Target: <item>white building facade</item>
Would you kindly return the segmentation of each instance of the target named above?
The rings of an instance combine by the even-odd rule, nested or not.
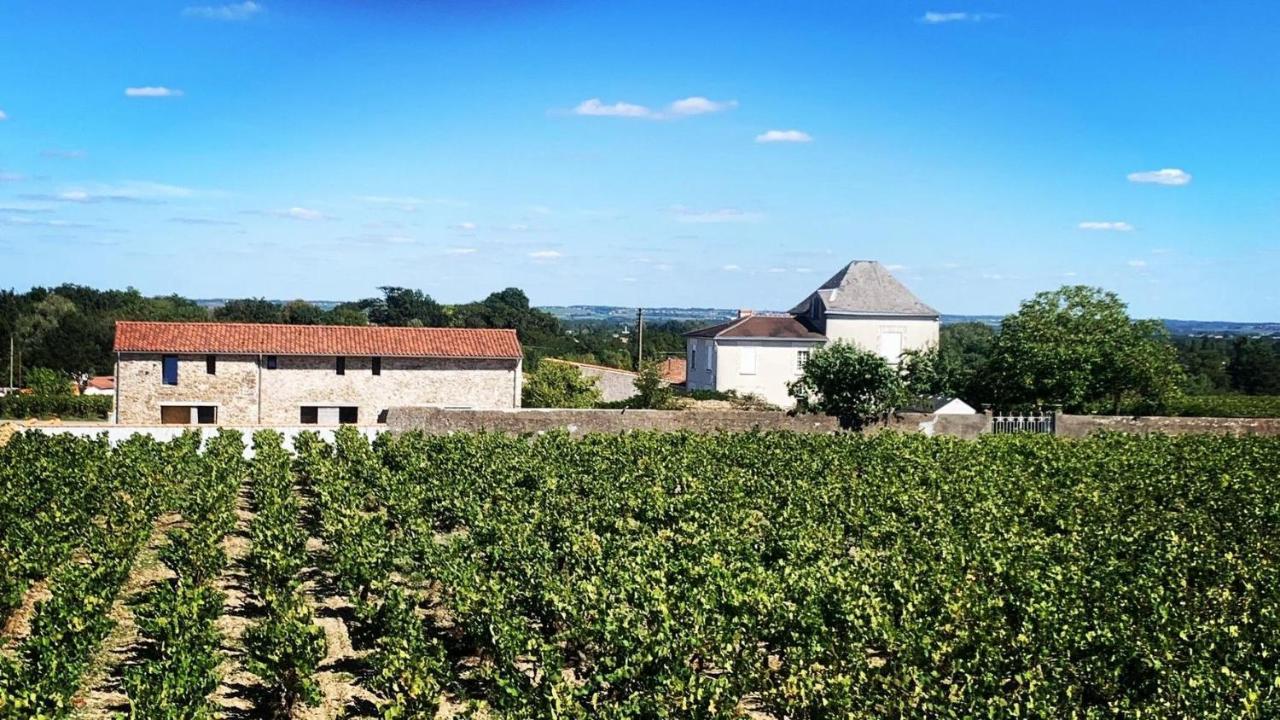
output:
[[[830,342],[843,341],[880,355],[893,365],[899,364],[902,353],[936,347],[939,338],[940,314],[917,298],[877,261],[855,261],[842,269],[784,316],[764,316],[741,310],[737,319],[685,334],[688,369],[686,385],[691,390],[704,389],[752,394],[781,407],[794,406],[786,385],[799,377],[810,352]]]

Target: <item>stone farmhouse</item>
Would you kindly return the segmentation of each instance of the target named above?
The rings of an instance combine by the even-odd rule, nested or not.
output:
[[[434,407],[488,409],[508,409],[520,406],[523,352],[514,330],[211,323],[186,323],[118,321],[115,334],[116,372],[115,422],[123,424],[194,424],[295,425],[372,424],[383,421],[390,407]]]
[[[773,404],[786,407],[795,405],[785,386],[799,376],[812,350],[839,339],[877,353],[896,366],[903,352],[937,346],[940,314],[920,300],[877,261],[853,261],[784,315],[760,315],[744,309],[735,320],[686,333],[687,373],[686,386],[691,390],[708,389],[756,395]]]

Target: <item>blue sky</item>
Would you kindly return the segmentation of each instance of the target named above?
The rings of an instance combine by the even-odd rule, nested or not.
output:
[[[466,301],[514,284],[539,304],[679,305],[786,309],[851,258],[880,259],[925,300],[947,313],[1004,313],[1035,292],[1068,283],[1096,284],[1121,293],[1136,314],[1199,319],[1280,320],[1280,133],[1280,2],[921,2],[735,3],[265,0],[250,2],[12,2],[0,9],[0,287],[71,282],[185,295],[333,299],[369,296],[385,283],[418,287],[445,301]]]

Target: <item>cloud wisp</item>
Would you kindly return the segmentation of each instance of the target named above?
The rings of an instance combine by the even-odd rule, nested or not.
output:
[[[528,253],[528,256],[536,261],[550,261],[559,259],[563,256],[561,252],[554,250],[539,250]]]
[[[2,110],[0,110],[0,121],[4,121],[8,119],[8,115]]]
[[[242,21],[247,20],[263,11],[263,6],[250,0],[244,2],[219,5],[189,6],[183,9],[182,14],[187,17],[209,20],[222,21]]]
[[[712,210],[698,210],[682,206],[675,206],[671,209],[677,222],[701,224],[730,223],[749,223],[758,222],[764,218],[763,213],[732,208],[723,208]]]
[[[949,12],[927,11],[919,19],[920,23],[932,25],[955,23],[976,23],[999,18],[1000,14],[979,12],[963,12],[955,11]]]
[[[131,98],[162,98],[179,97],[184,94],[182,90],[161,86],[139,86],[125,88],[124,95]]]
[[[87,152],[83,150],[46,149],[41,152],[41,156],[46,158],[65,159],[82,159],[87,156]]]
[[[1083,221],[1078,224],[1077,229],[1093,231],[1105,231],[1130,232],[1135,229],[1130,223],[1122,221]]]
[[[808,143],[813,140],[812,136],[805,132],[799,130],[791,129],[789,130],[769,130],[755,137],[755,143]]]
[[[660,120],[722,112],[736,108],[738,104],[737,100],[717,101],[700,96],[693,96],[674,101],[662,109],[654,109],[647,106],[621,101],[606,104],[599,98],[591,98],[580,103],[570,111],[574,115],[594,117],[616,117]]]
[[[193,197],[197,192],[189,188],[153,182],[132,181],[114,185],[98,185],[74,186],[53,194],[31,195],[25,197],[34,200],[86,204],[104,202],[126,202],[158,204],[171,200]]]
[[[1192,180],[1192,174],[1178,168],[1165,168],[1160,170],[1132,172],[1128,174],[1127,178],[1130,182],[1142,184],[1155,184],[1169,186],[1183,186],[1189,184]]]

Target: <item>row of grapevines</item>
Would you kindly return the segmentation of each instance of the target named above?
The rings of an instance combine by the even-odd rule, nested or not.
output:
[[[80,527],[77,547],[72,558],[52,571],[50,578],[50,598],[37,604],[31,632],[18,649],[16,658],[0,658],[0,718],[62,717],[68,714],[96,649],[113,626],[107,612],[129,572],[135,555],[151,535],[154,518],[167,506],[176,483],[185,479],[199,448],[199,436],[188,433],[165,446],[148,437],[136,437],[120,444],[103,457],[94,481],[100,485],[94,491],[97,503],[89,520]],[[48,455],[42,462],[61,463],[58,455]],[[105,444],[104,440],[70,442]]]
[[[15,435],[6,445],[0,447],[0,627],[21,602],[31,582],[45,577],[81,546],[83,529],[100,506],[107,485],[99,478],[110,451],[106,440],[85,441],[71,436],[29,432]]]
[[[324,633],[313,621],[313,615],[301,591],[300,573],[306,562],[306,534],[300,523],[300,505],[294,486],[290,455],[282,444],[282,436],[276,431],[260,430],[253,435],[254,457],[250,471],[252,503],[255,514],[250,526],[251,546],[248,562],[248,585],[266,614],[261,620],[246,631],[244,637],[251,671],[262,679],[273,695],[276,713],[288,717],[302,704],[315,705],[319,700],[319,689],[313,676],[326,650]]]
[[[185,524],[170,531],[159,557],[175,576],[152,590],[136,617],[147,644],[146,659],[128,670],[124,681],[134,718],[195,719],[213,717],[209,696],[218,685],[222,637],[215,624],[223,609],[224,594],[212,585],[225,569],[227,557],[221,541],[234,528],[236,496],[245,475],[244,446],[240,432],[223,430],[209,440],[197,466],[195,477],[175,503]]]
[[[395,544],[398,533],[389,523],[386,505],[378,496],[386,487],[390,475],[364,437],[352,427],[337,431],[333,448],[323,443],[311,432],[295,440],[300,474],[315,507],[315,529],[328,548],[327,570],[337,579],[338,587],[354,606],[356,625],[353,635],[358,648],[368,652],[370,689],[383,698],[383,718],[435,717],[447,675],[444,648],[417,613],[416,596],[391,580],[396,564]]]
[[[994,437],[975,442],[907,436],[700,435],[639,433],[625,436],[512,438],[490,435],[385,438],[375,444],[386,474],[351,468],[353,482],[369,484],[385,517],[399,568],[437,586],[458,632],[453,650],[480,656],[477,676],[449,681],[505,717],[736,717],[754,709],[778,717],[1272,717],[1280,710],[1280,441],[1259,438],[1107,436],[1076,442],[1039,437]]]

